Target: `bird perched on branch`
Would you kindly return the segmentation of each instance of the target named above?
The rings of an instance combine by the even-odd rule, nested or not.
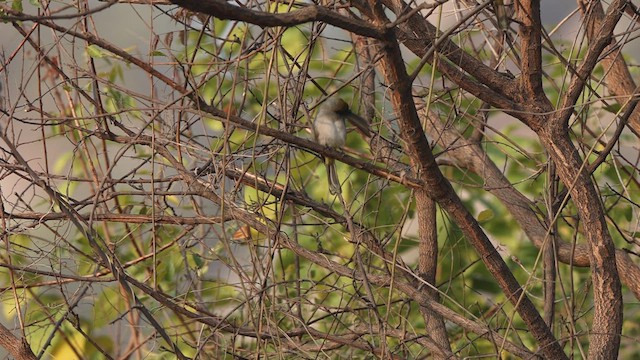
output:
[[[345,120],[348,120],[358,127],[368,128],[368,123],[363,119],[350,111],[347,103],[341,98],[335,96],[326,100],[320,107],[313,124],[313,133],[315,141],[319,144],[336,149],[343,147],[346,140],[346,129]],[[329,183],[329,191],[333,196],[341,192],[340,182],[337,175],[334,160],[330,158],[324,157],[325,164],[327,168],[328,179]]]

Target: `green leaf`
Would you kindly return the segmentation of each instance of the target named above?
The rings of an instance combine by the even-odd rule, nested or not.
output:
[[[626,206],[626,207],[622,209],[622,214],[623,214],[625,219],[629,222],[631,222],[633,218],[633,211],[632,207],[628,206]]]
[[[192,258],[195,264],[198,269],[202,268],[204,266],[204,262],[202,258],[199,254],[192,253]]]
[[[22,0],[13,0],[11,6],[12,10],[19,12],[23,12],[23,9]]]
[[[401,239],[401,242],[398,247],[398,250],[400,253],[404,253],[408,251],[412,251],[418,248],[419,244],[419,243],[416,239],[412,239],[405,238]]]
[[[86,49],[88,55],[92,58],[101,58],[105,57],[106,53],[103,50],[103,49],[96,45],[88,45]]]
[[[632,233],[628,233],[627,235],[634,239],[636,239],[640,238],[640,232],[630,232]]]
[[[621,109],[621,105],[616,103],[614,104],[608,105],[603,107],[603,109],[609,112],[614,114],[618,114],[619,113]]]
[[[491,209],[487,209],[480,212],[480,214],[478,216],[478,222],[482,223],[492,219],[494,217],[494,213]]]
[[[73,160],[73,154],[66,152],[64,153],[60,153],[57,157],[55,162],[54,163],[53,169],[55,173],[64,173],[68,167],[69,167]]]

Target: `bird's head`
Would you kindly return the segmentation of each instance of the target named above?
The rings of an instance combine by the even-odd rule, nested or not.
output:
[[[349,107],[347,103],[341,98],[337,96],[333,96],[325,101],[321,106],[321,110],[325,111],[334,112],[340,114],[346,114],[350,113]]]

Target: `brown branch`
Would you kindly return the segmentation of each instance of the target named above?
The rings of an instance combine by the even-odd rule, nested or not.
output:
[[[255,213],[239,208],[236,204],[221,197],[209,190],[209,185],[204,185],[196,181],[192,186],[200,190],[205,197],[222,207],[234,218],[250,226],[282,246],[286,247],[298,255],[338,274],[359,281],[364,281],[364,275],[358,270],[332,261],[325,254],[309,250],[290,240],[283,232],[279,231]],[[498,333],[481,324],[463,317],[445,306],[434,301],[424,293],[416,276],[414,281],[408,282],[401,279],[393,279],[394,287],[416,301],[421,306],[427,307],[442,317],[497,344],[504,345],[504,349],[524,358],[529,358],[534,355],[527,350],[507,340]],[[255,329],[234,326],[220,317],[210,313],[198,305],[185,302],[183,306],[169,300],[173,297],[155,290],[133,278],[127,280],[170,309],[189,318],[193,318],[216,329],[254,337],[259,335],[262,339],[271,339],[282,335],[271,333],[260,333]],[[367,278],[374,286],[388,287],[392,282],[391,276],[367,274]],[[180,173],[187,178],[192,177],[189,173],[177,167]],[[285,337],[289,338],[299,334],[289,331]],[[441,351],[437,346],[429,349],[435,352]],[[307,334],[307,329],[302,328],[300,334]],[[399,267],[400,270],[409,270],[405,267]],[[402,276],[396,271],[396,276]]]
[[[584,59],[578,66],[566,93],[562,97],[560,110],[553,116],[552,121],[560,124],[554,126],[567,123],[570,117],[573,113],[573,107],[578,100],[590,75],[599,61],[602,53],[611,43],[613,39],[613,32],[624,12],[626,1],[622,0],[614,0],[609,6],[607,13],[600,26],[597,31],[591,30],[592,36],[590,40],[589,48]]]
[[[7,350],[12,357],[17,360],[34,360],[38,359],[35,355],[31,350],[29,344],[25,340],[21,340],[14,336],[12,332],[4,326],[5,325],[0,324],[0,346]]]
[[[438,237],[436,217],[436,204],[433,200],[429,198],[427,192],[421,189],[415,191],[416,210],[419,228],[418,233],[419,238],[418,255],[418,273],[423,281],[433,285],[433,287],[425,287],[425,293],[431,297],[434,301],[439,302],[440,298],[436,287],[436,280],[438,264]],[[451,352],[451,346],[443,319],[428,308],[420,308],[421,312],[425,321],[426,330],[436,342],[445,349]],[[441,359],[440,354],[433,354],[434,358]]]
[[[321,21],[356,34],[378,39],[383,36],[384,30],[380,28],[373,26],[369,23],[361,20],[343,16],[322,6],[310,5],[306,6],[299,10],[278,14],[259,11],[232,5],[223,0],[171,0],[171,2],[186,9],[204,14],[213,16],[220,19],[242,21],[263,27],[273,27],[280,26],[287,27],[294,26],[314,21]]]
[[[520,80],[522,95],[524,97],[534,98],[538,100],[542,97],[546,98],[542,86],[542,54],[541,50],[542,30],[542,25],[540,17],[540,0],[522,0],[517,4],[518,12],[518,19],[520,24],[519,31],[521,55],[520,69],[521,73]]]
[[[604,80],[610,92],[616,96],[616,101],[621,105],[626,104],[629,97],[635,97],[637,93],[637,88],[629,69],[618,47],[619,43],[613,38],[610,44],[604,49],[605,56],[601,58],[601,63],[605,71]],[[600,1],[592,1],[578,0],[580,10],[587,22],[586,31],[586,35],[591,40],[597,38],[597,31],[602,28],[605,15]],[[628,127],[638,136],[640,136],[640,107],[637,107],[633,112],[629,120]],[[633,11],[633,4],[627,2],[626,11]]]
[[[558,131],[552,128],[547,131],[543,128],[539,135],[542,142],[555,164],[560,178],[569,189],[574,205],[577,209],[588,243],[594,301],[594,313],[589,351],[590,358],[607,358],[611,356],[616,357],[619,347],[622,324],[622,298],[620,281],[616,267],[615,248],[607,226],[602,203],[581,158],[571,141],[567,132]]]
[[[440,172],[423,131],[412,96],[412,85],[409,80],[397,39],[393,33],[388,33],[383,42],[383,56],[380,68],[392,90],[390,95],[393,106],[399,117],[399,123],[403,139],[414,170],[425,182],[430,197],[436,201],[454,220],[474,247],[489,271],[494,277],[526,324],[534,337],[538,341],[545,357],[557,359],[566,359],[567,357],[531,301],[523,291],[520,285],[477,222],[464,206],[449,183]],[[388,21],[380,4],[370,3],[375,15],[374,23],[382,25]]]
[[[110,213],[106,214],[102,213],[93,213],[95,214],[78,215],[79,218],[87,222],[91,219],[94,221],[103,221],[123,223],[133,223],[138,224],[153,223],[175,225],[193,225],[216,224],[221,224],[231,219],[220,217],[190,217],[159,215],[152,215],[126,214]],[[50,212],[46,213],[38,212],[21,212],[19,213],[6,213],[5,216],[10,219],[24,219],[41,221],[68,220],[70,219],[68,214],[63,212]]]
[[[546,224],[539,217],[532,202],[514,187],[478,143],[471,142],[465,138],[453,128],[445,126],[442,122],[433,116],[426,115],[426,130],[438,143],[445,151],[446,155],[454,161],[457,166],[471,170],[484,180],[484,188],[499,199],[518,223],[526,235],[538,248],[542,249],[550,234]],[[616,250],[616,262],[618,270],[624,284],[635,294],[636,298],[640,300],[640,267],[634,263],[628,254],[622,250]],[[590,267],[589,254],[590,250],[586,245],[557,240],[557,256],[559,261],[579,267]]]
[[[614,29],[623,13],[626,1],[614,0],[610,5],[602,25],[597,34],[596,38],[592,40],[584,60],[578,67],[575,75],[561,101],[562,107],[548,118],[539,115],[537,123],[540,127],[535,128],[544,147],[555,164],[560,178],[569,190],[571,197],[580,217],[588,243],[594,301],[594,311],[590,337],[589,358],[614,358],[618,355],[622,325],[622,299],[621,286],[616,261],[616,250],[605,220],[603,205],[587,170],[586,160],[581,159],[569,136],[568,129],[568,120],[573,112],[573,107],[583,90],[585,82],[597,64],[601,53],[611,42]]]
[[[438,55],[442,57],[437,63],[437,67],[447,79],[452,81],[461,88],[497,108],[518,112],[525,111],[518,101],[513,101],[513,95],[517,94],[518,90],[516,81],[486,65],[476,57],[466,52],[448,38],[444,38],[438,42],[439,46],[435,46],[437,37],[439,40],[443,34],[423,16],[417,15],[412,17],[406,22],[400,24],[396,30],[396,34],[401,43],[418,57],[423,58],[431,48],[437,49]],[[402,0],[383,0],[384,4],[398,16],[409,8],[409,4]],[[363,7],[359,1],[352,1],[353,5],[363,12]]]

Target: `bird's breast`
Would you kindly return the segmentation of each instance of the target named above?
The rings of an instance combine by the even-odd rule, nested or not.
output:
[[[328,119],[317,119],[314,125],[315,129],[314,129],[317,142],[321,145],[337,148],[341,147],[345,144],[346,132],[344,121],[335,121]]]

